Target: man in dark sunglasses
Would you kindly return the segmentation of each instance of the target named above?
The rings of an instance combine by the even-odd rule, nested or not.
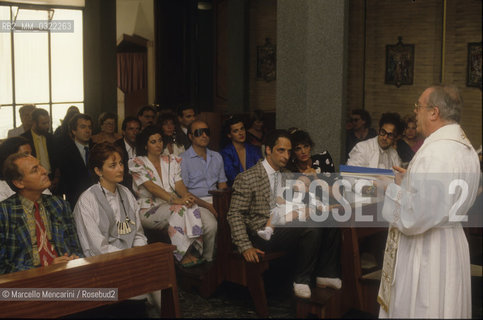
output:
[[[395,113],[386,113],[382,115],[379,124],[378,136],[358,143],[355,146],[349,154],[348,165],[376,168],[390,169],[394,166],[401,166],[401,160],[396,150],[392,147],[395,142],[397,137],[403,132],[403,126],[399,114]]]
[[[208,191],[210,190],[227,188],[226,178],[222,158],[219,153],[208,149],[208,145],[210,141],[210,129],[205,121],[195,120],[188,128],[188,136],[191,141],[191,145],[185,152],[180,155],[182,159],[181,166],[181,176],[183,181],[189,192],[197,197],[196,204],[201,207],[201,218],[204,230],[204,249],[206,258],[206,248],[213,249],[217,225],[216,219],[212,216],[217,214],[212,204],[212,198]],[[205,209],[209,210],[214,215],[206,214]]]

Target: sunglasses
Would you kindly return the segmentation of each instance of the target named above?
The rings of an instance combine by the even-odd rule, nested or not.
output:
[[[210,129],[208,128],[200,128],[193,131],[193,136],[195,137],[199,137],[203,135],[204,132],[209,138],[210,134]]]
[[[394,139],[395,138],[395,134],[393,133],[389,133],[383,129],[381,128],[379,131],[379,136],[386,136],[390,139]]]
[[[351,118],[350,121],[353,122],[357,122],[361,119],[359,118]]]

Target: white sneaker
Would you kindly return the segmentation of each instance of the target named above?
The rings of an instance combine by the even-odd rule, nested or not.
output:
[[[308,284],[298,284],[294,282],[293,284],[295,296],[298,296],[296,297],[307,299],[311,297],[311,290]]]
[[[272,235],[274,231],[272,227],[267,226],[262,230],[257,231],[258,236],[259,236],[263,239],[267,241],[270,240]]]
[[[316,277],[316,286],[322,288],[326,287],[330,287],[338,290],[341,289],[342,283],[341,279],[339,278],[330,278],[320,277]]]

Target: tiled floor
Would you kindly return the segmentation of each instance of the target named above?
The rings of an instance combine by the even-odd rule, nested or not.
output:
[[[208,299],[204,299],[195,293],[191,293],[180,290],[179,296],[181,309],[183,318],[257,318],[251,298],[247,289],[237,285],[228,283],[223,283],[217,290],[213,296]],[[273,318],[287,319],[288,318],[295,318],[295,304],[292,294],[290,283],[280,284],[276,284],[272,283],[268,283],[267,290],[267,294],[270,316]],[[483,315],[482,310],[482,278],[472,278],[473,319],[481,319]],[[355,310],[351,310],[342,317],[348,319],[362,318],[367,319],[375,319],[375,316]]]

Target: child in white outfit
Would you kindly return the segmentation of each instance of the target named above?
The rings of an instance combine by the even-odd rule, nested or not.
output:
[[[270,216],[264,229],[257,231],[258,236],[265,240],[270,240],[274,232],[274,225],[281,224],[285,224],[286,221],[292,221],[297,219],[297,217],[308,216],[309,214],[309,205],[304,202],[305,195],[309,190],[311,180],[307,175],[302,175],[294,182],[293,189],[294,192],[292,201],[287,201],[281,196],[277,196],[276,201],[276,207],[271,212]],[[316,200],[316,206],[317,210],[326,210],[326,206],[324,206],[320,200]]]

